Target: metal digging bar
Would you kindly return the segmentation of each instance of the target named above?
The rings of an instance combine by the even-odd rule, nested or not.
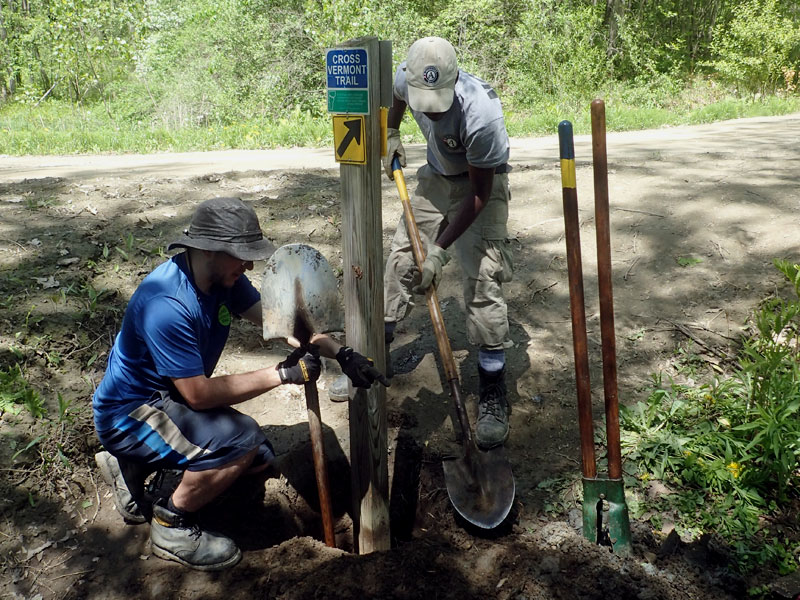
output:
[[[592,104],[592,129],[595,194],[595,216],[597,232],[598,273],[608,464],[608,477],[598,476],[594,448],[591,397],[577,198],[572,123],[563,120],[559,125],[559,138],[571,313],[582,459],[583,491],[583,534],[585,538],[596,543],[611,545],[615,553],[627,555],[632,551],[628,509],[625,499],[621,463],[612,285],[611,280],[610,237],[604,102],[596,99]],[[604,502],[608,504],[608,530],[603,528],[603,512]]]

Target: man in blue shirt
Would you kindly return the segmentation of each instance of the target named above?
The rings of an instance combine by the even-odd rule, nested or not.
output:
[[[211,376],[227,340],[233,315],[240,316],[262,328],[261,296],[244,273],[253,269],[253,261],[268,258],[275,248],[262,234],[255,211],[238,198],[216,198],[200,203],[185,234],[168,247],[187,249],[151,272],[140,284],[127,306],[120,331],[111,350],[105,374],[92,399],[96,432],[105,449],[96,456],[103,478],[112,486],[116,508],[127,522],[145,522],[150,509],[144,502],[144,478],[157,469],[179,469],[185,473],[171,497],[152,506],[151,539],[154,555],[202,570],[217,570],[234,565],[242,556],[234,541],[218,533],[201,530],[193,514],[224,491],[243,474],[264,471],[274,461],[274,451],[255,420],[231,407],[284,384],[300,385],[318,379],[321,367],[318,355],[298,349],[280,364],[249,372],[218,376]],[[323,356],[335,357],[356,386],[368,387],[377,379],[386,381],[369,360],[325,335],[315,335],[311,340]]]

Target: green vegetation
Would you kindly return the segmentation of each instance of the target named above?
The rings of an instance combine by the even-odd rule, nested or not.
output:
[[[768,563],[785,573],[795,571],[800,541],[783,537],[781,523],[791,512],[790,500],[798,498],[797,460],[800,455],[800,265],[775,260],[775,264],[792,285],[792,299],[772,297],[764,301],[752,318],[751,328],[728,374],[714,376],[699,384],[663,383],[660,375],[655,378],[655,386],[647,399],[629,407],[621,407],[623,452],[642,489],[655,480],[663,484],[662,493],[650,501],[639,499],[635,516],[640,516],[646,511],[658,511],[651,519],[661,521],[663,514],[674,514],[676,528],[689,535],[719,534],[732,546],[734,560],[744,572]],[[683,369],[693,380],[703,379],[699,361],[690,355],[684,360]]]
[[[40,417],[44,415],[44,408],[42,400],[37,391],[33,389],[25,379],[18,364],[14,364],[11,368],[0,369],[0,414],[7,412],[18,413],[22,407],[26,408],[33,417]]]
[[[589,132],[587,104],[596,96],[606,99],[610,131],[707,122],[729,118],[800,111],[797,86],[800,69],[800,6],[793,0],[671,0],[645,1],[536,0],[511,4],[503,0],[366,2],[359,3],[258,0],[97,0],[65,0],[61,2],[7,3],[0,12],[0,154],[126,151],[172,151],[330,144],[332,133],[325,102],[324,51],[346,40],[369,35],[393,41],[395,65],[413,40],[432,33],[452,40],[464,67],[495,85],[505,106],[511,135],[552,135],[560,119],[572,119],[577,134]],[[405,123],[404,134],[419,140],[417,129]]]

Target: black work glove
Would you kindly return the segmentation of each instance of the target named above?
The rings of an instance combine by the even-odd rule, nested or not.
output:
[[[313,344],[306,347],[295,349],[287,358],[287,359],[277,365],[279,375],[282,383],[301,384],[315,381],[319,378],[321,371],[321,363],[319,357],[319,347]]]
[[[374,365],[373,361],[354,351],[351,347],[344,346],[336,353],[336,358],[345,374],[349,377],[355,387],[362,388],[369,388],[373,382],[378,381],[388,388],[390,384],[388,380]]]

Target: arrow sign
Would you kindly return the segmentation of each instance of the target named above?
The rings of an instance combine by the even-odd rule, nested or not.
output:
[[[366,164],[365,116],[333,115],[334,148],[336,161],[347,164]]]
[[[336,153],[340,156],[344,156],[348,146],[354,140],[356,141],[356,145],[361,145],[361,139],[362,119],[353,119],[344,122],[343,124],[348,130],[340,144],[338,145]]]

